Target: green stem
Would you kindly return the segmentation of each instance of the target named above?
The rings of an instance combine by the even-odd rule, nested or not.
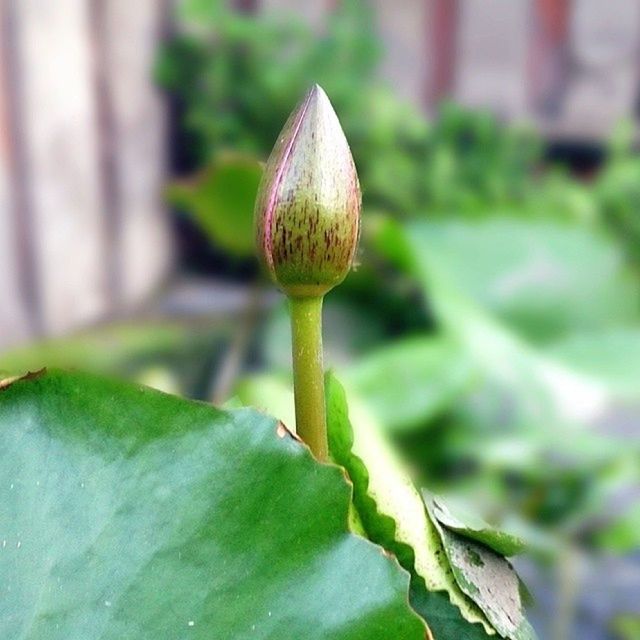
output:
[[[322,461],[328,460],[328,449],[325,408],[323,373],[322,340],[322,297],[290,298],[290,307],[293,343],[293,362],[296,426],[297,435],[306,443],[317,458]]]

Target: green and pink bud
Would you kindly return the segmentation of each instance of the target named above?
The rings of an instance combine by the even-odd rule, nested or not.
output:
[[[332,105],[322,88],[315,84],[287,121],[268,160],[257,197],[255,215],[258,245],[261,256],[273,280],[289,297],[314,297],[323,295],[343,280],[352,266],[359,238],[361,195],[357,174],[349,146]]]

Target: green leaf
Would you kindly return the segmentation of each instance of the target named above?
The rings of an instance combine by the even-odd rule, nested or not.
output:
[[[253,256],[255,252],[253,221],[254,204],[262,172],[261,164],[252,158],[232,155],[222,155],[208,167],[196,176],[192,181],[175,183],[168,188],[167,197],[173,205],[190,214],[206,233],[211,242],[234,255],[244,258]]]
[[[411,226],[410,236],[420,244],[420,252],[424,258],[437,263],[438,267],[453,285],[482,308],[495,314],[525,338],[544,341],[560,337],[569,330],[590,330],[623,325],[638,319],[638,294],[631,275],[624,266],[624,258],[616,245],[605,237],[583,228],[551,223],[529,222],[503,218],[498,218],[479,223],[422,223]]]
[[[474,370],[469,360],[455,343],[447,339],[428,337],[417,337],[403,340],[381,348],[364,357],[345,371],[344,379],[371,408],[377,419],[385,429],[396,431],[406,431],[420,426],[447,410],[459,395],[468,389],[473,379]]]
[[[457,340],[481,373],[490,391],[486,397],[495,401],[494,414],[486,423],[504,423],[504,403],[495,400],[507,395],[510,406],[509,423],[518,426],[534,424],[538,428],[556,432],[559,425],[580,424],[593,420],[603,412],[610,400],[608,391],[603,383],[574,371],[544,354],[505,326],[463,292],[448,272],[446,262],[441,260],[437,250],[432,251],[426,238],[429,233],[428,225],[414,224],[405,230],[414,260],[414,272],[420,280],[434,313],[452,339]]]
[[[0,398],[0,636],[11,640],[113,640],[172,638],[199,639],[296,638],[324,640],[423,639],[424,625],[407,607],[408,577],[373,544],[346,532],[350,489],[340,468],[320,464],[274,420],[250,410],[226,412],[140,387],[87,375],[54,372],[33,376],[3,385]]]
[[[640,640],[640,616],[632,614],[622,614],[615,617],[611,625],[612,629],[620,640]]]
[[[445,592],[431,592],[426,589],[423,581],[414,579],[411,586],[410,601],[413,608],[427,621],[434,635],[434,640],[488,640],[489,636],[485,632],[482,626],[469,624],[462,618],[458,609],[453,605]]]
[[[487,523],[479,516],[465,512],[446,502],[442,498],[426,494],[425,499],[431,507],[431,513],[440,524],[447,529],[455,532],[461,536],[481,543],[503,556],[512,556],[523,552],[526,546],[523,540],[506,532],[496,529]]]
[[[535,637],[535,633],[524,616],[520,593],[520,581],[512,566],[504,557],[492,549],[441,525],[436,516],[432,501],[426,496],[425,503],[441,539],[456,580],[461,590],[479,606],[499,634],[513,640],[530,640]]]
[[[450,567],[436,526],[427,512],[424,502],[400,462],[382,438],[378,426],[362,406],[352,398],[348,408],[344,390],[334,376],[328,375],[326,380],[328,433],[331,457],[346,468],[354,487],[353,501],[369,538],[394,553],[402,565],[425,583],[428,590],[434,592],[444,592],[452,607],[458,612],[460,629],[475,623],[482,625],[488,634],[496,633],[478,606],[464,594],[457,584]],[[441,631],[428,619],[426,620],[437,640]]]
[[[413,254],[415,274],[420,278],[433,310],[448,335],[459,342],[462,348],[475,363],[483,383],[475,397],[465,404],[461,402],[458,419],[466,422],[473,428],[474,438],[466,437],[466,450],[459,453],[492,468],[515,469],[540,477],[561,479],[568,464],[593,474],[594,467],[620,457],[622,451],[629,451],[629,442],[623,443],[624,436],[593,428],[616,408],[616,391],[604,376],[599,378],[568,363],[548,352],[537,349],[515,334],[462,293],[448,276],[436,253],[426,251],[424,225],[413,225],[405,232]],[[483,437],[483,446],[479,448],[476,441]],[[566,441],[572,441],[572,447],[566,448]]]
[[[548,355],[556,359],[572,369],[602,381],[622,398],[636,399],[640,398],[640,331],[636,328],[619,328],[607,330],[586,332],[576,332],[553,344],[547,351]]]
[[[630,507],[599,533],[596,537],[598,544],[607,551],[619,553],[630,553],[638,549],[640,545],[640,504],[636,503]],[[635,487],[636,494],[638,494],[638,486]]]

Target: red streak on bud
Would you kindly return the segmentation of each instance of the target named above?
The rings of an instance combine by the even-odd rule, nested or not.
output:
[[[280,187],[286,168],[288,159],[292,151],[297,138],[300,127],[309,104],[317,89],[318,85],[316,83],[306,96],[303,103],[297,112],[292,127],[293,131],[285,149],[283,156],[277,170],[273,187],[271,191],[265,213],[264,248],[264,254],[266,258],[268,267],[270,272],[274,274],[273,251],[273,222],[277,199]]]

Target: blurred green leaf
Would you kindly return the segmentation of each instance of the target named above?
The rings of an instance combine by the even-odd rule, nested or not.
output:
[[[395,342],[369,353],[344,371],[343,377],[348,386],[356,391],[359,397],[366,401],[380,423],[388,430],[403,431],[422,426],[449,408],[463,392],[468,389],[474,376],[474,370],[469,360],[457,344],[447,339],[432,337],[415,337]]]
[[[232,329],[230,323],[223,320],[201,324],[189,322],[147,320],[139,323],[116,324],[99,327],[66,337],[45,340],[10,350],[0,354],[0,375],[17,375],[47,367],[71,368],[94,372],[115,374],[131,379],[139,379],[146,376],[150,370],[162,370],[165,380],[171,377],[173,387],[177,384],[181,392],[192,397],[199,395],[200,378],[207,373],[215,359],[221,356]]]
[[[633,133],[634,125],[630,122],[621,122],[618,127],[610,144],[608,159],[596,179],[594,195],[606,224],[613,232],[637,271],[640,266],[640,219],[638,212],[640,201],[640,161],[638,157]]]
[[[466,293],[449,273],[437,249],[424,240],[427,224],[411,224],[405,230],[405,238],[410,254],[408,262],[424,288],[425,296],[444,334],[453,339],[472,360],[480,377],[472,392],[459,398],[446,425],[447,441],[445,449],[450,458],[473,469],[467,483],[494,478],[493,509],[499,512],[518,510],[525,519],[579,535],[593,518],[593,509],[602,509],[607,500],[597,502],[592,498],[594,486],[599,486],[607,469],[628,457],[638,454],[638,440],[628,436],[634,431],[616,424],[616,413],[625,409],[619,390],[594,369],[587,371],[555,355],[553,349],[543,350],[535,347],[509,329]],[[634,420],[632,411],[626,419],[630,426]]]
[[[446,259],[434,243],[433,226],[424,222],[407,226],[405,233],[413,254],[415,274],[420,280],[433,311],[445,332],[458,341],[482,373],[489,392],[486,397],[494,399],[492,404],[482,408],[495,413],[490,419],[504,425],[506,419],[512,428],[528,424],[552,432],[562,426],[587,423],[594,420],[607,406],[610,399],[605,383],[572,370],[544,354],[496,319],[461,286]],[[465,238],[472,227],[466,226],[464,233]],[[505,416],[505,402],[509,411]]]
[[[424,640],[425,627],[407,605],[408,576],[376,547],[346,531],[350,491],[341,469],[315,462],[307,449],[277,429],[277,421],[249,410],[223,412],[205,404],[186,401],[141,387],[82,374],[53,372],[16,381],[0,389],[0,518],[3,542],[0,581],[8,586],[0,602],[3,638],[62,640],[186,638],[290,638],[350,640]]]
[[[615,617],[611,625],[612,629],[619,640],[640,640],[640,615],[624,614]]]
[[[640,327],[632,327],[586,332],[575,332],[551,345],[547,352],[552,357],[575,370],[605,382],[609,388],[622,397],[640,400]]]
[[[640,503],[637,498],[640,483],[635,486],[636,498],[631,506],[621,515],[616,518],[599,532],[596,537],[596,541],[602,548],[614,553],[629,553],[637,550],[640,546]]]
[[[460,292],[519,332],[521,336],[538,341],[548,341],[572,331],[606,328],[628,324],[638,320],[638,290],[623,262],[623,258],[616,246],[601,235],[577,226],[507,219],[495,219],[477,223],[462,222],[424,223],[412,226],[408,232],[418,251],[437,267]]]
[[[178,182],[169,186],[167,192],[168,200],[177,208],[191,215],[199,226],[203,229],[212,243],[234,255],[243,258],[255,255],[255,236],[253,226],[253,211],[257,192],[262,173],[262,166],[258,161],[250,158],[226,154],[218,157],[213,163],[189,182]]]
[[[296,427],[294,405],[294,399],[291,380],[285,380],[270,374],[248,376],[239,381],[234,391],[234,398],[238,400],[242,406],[252,406],[259,410],[276,417],[290,430],[295,433]]]

